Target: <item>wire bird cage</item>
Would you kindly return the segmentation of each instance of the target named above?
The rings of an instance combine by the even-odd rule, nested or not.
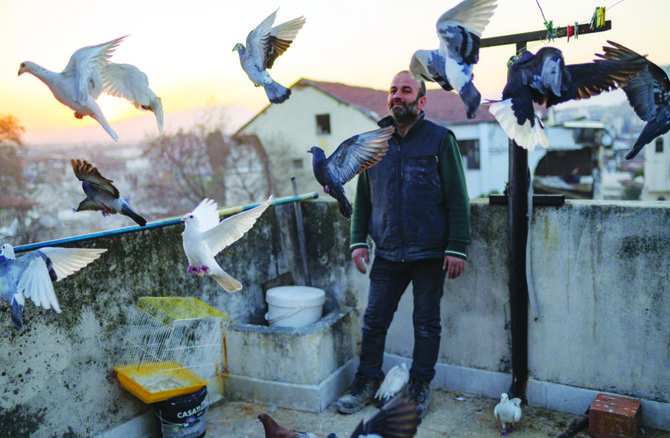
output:
[[[192,297],[140,297],[136,305],[118,363],[114,368],[122,386],[146,403],[152,403],[195,392],[209,384],[201,376],[215,376],[217,366],[220,362],[224,336],[230,321],[228,316],[199,300]]]

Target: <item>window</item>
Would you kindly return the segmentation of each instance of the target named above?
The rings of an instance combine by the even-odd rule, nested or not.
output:
[[[316,115],[316,121],[317,135],[328,135],[331,133],[330,118],[330,114],[322,114],[320,115]]]
[[[473,139],[475,140],[459,140],[457,141],[461,155],[465,160],[467,169],[480,169],[480,161],[479,140]]]
[[[663,153],[663,149],[664,145],[663,138],[660,137],[656,139],[655,144],[655,152],[658,153]]]
[[[303,159],[294,159],[293,162],[293,168],[296,169],[302,169],[303,167]]]

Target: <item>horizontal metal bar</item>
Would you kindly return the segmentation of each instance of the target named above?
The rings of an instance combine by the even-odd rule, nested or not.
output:
[[[548,31],[544,30],[486,38],[482,38],[480,42],[480,48],[500,46],[534,41],[539,41],[546,40]],[[602,28],[591,29],[589,24],[579,24],[577,33],[578,37],[586,34],[606,31],[612,28],[611,20],[607,20]],[[567,26],[565,27],[559,27],[555,29],[555,38],[567,37]]]
[[[119,235],[180,224],[182,218],[178,217],[155,222],[149,223],[142,227],[138,226],[134,226],[88,234],[19,246],[14,249],[15,253],[19,253],[36,249],[84,241],[94,240],[99,238]],[[303,201],[316,198],[320,195],[316,192],[281,198],[272,201],[270,205],[279,205],[283,204]],[[218,210],[220,216],[229,216],[256,207],[262,203],[256,203],[247,205],[223,208]]]

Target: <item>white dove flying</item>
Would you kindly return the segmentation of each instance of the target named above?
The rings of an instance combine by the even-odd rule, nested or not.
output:
[[[454,7],[445,12],[438,20],[436,26],[440,44],[438,50],[420,50],[414,53],[410,63],[410,74],[416,79],[420,79],[436,82],[446,91],[456,90],[465,104],[467,117],[474,118],[479,107],[481,99],[481,95],[472,83],[473,67],[478,61],[481,35],[484,29],[490,20],[497,5],[495,0],[465,0]]]
[[[409,372],[405,363],[404,362],[399,365],[397,365],[390,369],[375,395],[375,397],[380,401],[382,405],[387,403],[395,394],[401,391],[404,386],[409,382]]]
[[[152,111],[155,115],[157,121],[158,129],[161,135],[163,134],[164,118],[161,98],[156,95],[149,87],[149,82],[147,76],[135,66],[128,64],[124,64],[108,63],[101,72],[104,84],[103,91],[112,96],[125,98],[132,103],[135,107],[139,109]]]
[[[215,257],[219,252],[239,239],[253,226],[258,218],[269,206],[273,198],[272,195],[267,201],[256,207],[229,217],[220,222],[216,202],[210,199],[205,199],[191,212],[183,216],[181,220],[185,223],[185,229],[183,233],[183,247],[189,262],[188,272],[203,275],[207,275],[215,279],[222,288],[231,293],[242,288],[242,284],[224,271],[216,262]]]
[[[125,36],[98,45],[84,47],[74,52],[64,70],[60,73],[50,71],[30,61],[21,62],[18,74],[29,73],[35,76],[47,85],[57,100],[75,111],[74,116],[80,119],[87,115],[95,119],[115,141],[119,138],[107,121],[96,101],[103,90],[103,81],[101,73],[111,55]]]
[[[306,19],[302,16],[276,26],[272,28],[277,11],[274,11],[253,30],[248,35],[246,39],[246,47],[242,44],[237,42],[232,51],[238,51],[241,66],[256,87],[263,86],[270,102],[277,104],[287,101],[292,91],[274,81],[266,70],[272,68],[276,58],[285,52],[293,41],[304,24]]]
[[[45,247],[38,250],[28,252],[17,259],[13,247],[9,244],[3,244],[0,248],[0,299],[11,304],[11,315],[12,321],[17,329],[22,330],[23,326],[22,321],[23,309],[26,298],[32,299],[35,305],[48,309],[52,308],[58,313],[62,313],[51,282],[61,280],[84,267],[99,257],[106,249],[65,248],[57,247]]]
[[[507,424],[514,424],[520,420],[522,413],[520,405],[522,400],[518,398],[513,398],[510,400],[507,393],[501,393],[501,401],[494,407],[494,416],[501,422],[502,428],[501,436],[507,436],[509,432],[506,428]]]

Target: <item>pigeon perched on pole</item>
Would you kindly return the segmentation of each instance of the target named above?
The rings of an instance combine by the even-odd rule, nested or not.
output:
[[[316,434],[296,431],[292,430],[280,425],[266,413],[262,413],[257,416],[264,428],[265,434],[265,438],[317,438]]]
[[[551,47],[543,47],[534,54],[525,50],[510,60],[506,85],[502,94],[503,100],[491,103],[489,110],[495,117],[506,134],[520,146],[532,151],[538,143],[547,148],[549,143],[540,120],[536,115],[533,104],[551,106],[571,100],[585,99],[622,86],[646,66],[646,59],[640,58],[623,61],[598,59],[589,63],[566,65],[561,50]]]
[[[630,104],[640,119],[647,122],[630,152],[626,155],[625,159],[632,159],[641,151],[643,147],[657,137],[666,133],[670,130],[670,81],[666,72],[655,64],[645,59],[646,67],[636,76],[629,79],[626,85],[622,87]],[[609,60],[617,60],[624,61],[643,57],[637,53],[615,42],[607,41],[612,47],[603,46],[604,54],[596,55]]]
[[[82,183],[82,187],[86,195],[85,199],[81,201],[75,211],[96,210],[101,210],[103,217],[112,214],[122,214],[131,218],[140,226],[146,226],[146,220],[134,211],[125,200],[121,199],[118,189],[113,185],[113,181],[105,178],[101,175],[98,169],[85,160],[71,159],[71,163],[76,176]]]
[[[277,10],[271,14],[249,33],[246,39],[246,48],[243,44],[237,43],[232,50],[238,52],[242,68],[256,87],[263,86],[271,103],[280,104],[287,100],[291,94],[291,90],[279,84],[271,78],[267,70],[272,68],[276,58],[285,52],[293,41],[304,24],[306,19],[302,16],[276,26],[272,27],[276,16]]]
[[[444,13],[437,22],[437,32],[440,43],[438,50],[420,50],[415,52],[412,57],[409,70],[414,79],[436,82],[446,91],[456,90],[465,104],[467,118],[471,119],[475,117],[481,101],[481,95],[472,83],[473,73],[473,66],[478,62],[481,34],[491,18],[497,5],[495,0],[465,0]]]
[[[35,305],[48,309],[52,308],[58,313],[62,313],[53,287],[52,282],[61,280],[84,267],[99,257],[107,249],[93,249],[46,247],[33,251],[28,252],[17,259],[13,247],[9,244],[3,244],[0,248],[0,298],[11,305],[11,317],[13,323],[18,330],[23,330],[22,316],[26,298],[32,299]]]
[[[210,199],[205,199],[191,212],[183,216],[181,220],[185,223],[185,229],[183,233],[183,247],[189,262],[188,272],[201,275],[206,275],[214,278],[223,289],[231,293],[241,289],[243,285],[224,271],[216,262],[215,257],[219,252],[239,239],[252,227],[260,216],[269,206],[273,198],[272,195],[267,201],[249,210],[231,216],[220,222],[216,202]]]
[[[382,405],[387,403],[394,395],[402,390],[409,381],[409,371],[405,362],[395,366],[389,370],[374,397],[379,400]]]
[[[388,142],[394,131],[394,126],[385,127],[353,136],[341,143],[332,155],[326,158],[324,150],[315,146],[306,152],[313,154],[313,172],[319,184],[323,186],[323,190],[338,201],[339,210],[344,217],[349,218],[352,213],[352,207],[345,194],[343,185],[355,176],[379,162],[388,150]]]
[[[508,393],[502,393],[500,402],[494,407],[494,416],[501,422],[502,428],[501,436],[507,436],[514,424],[520,420],[522,413],[520,405],[522,399],[516,398],[509,399]],[[507,429],[507,425],[511,424],[509,432]]]
[[[387,403],[371,418],[366,422],[362,420],[351,435],[351,438],[414,438],[421,420],[418,415],[415,404],[412,400],[408,391],[404,390],[397,394]],[[330,433],[327,438],[337,438],[337,435]]]
[[[152,111],[156,117],[159,133],[163,134],[164,119],[161,99],[149,88],[149,82],[147,76],[135,66],[128,64],[107,63],[101,72],[104,84],[103,91],[112,96],[125,98],[132,103],[135,107],[139,109]]]
[[[47,85],[57,100],[75,111],[74,116],[79,119],[87,115],[95,119],[115,141],[119,138],[107,121],[96,101],[103,90],[103,81],[101,73],[111,55],[125,36],[98,45],[85,47],[75,51],[65,69],[60,73],[50,71],[30,61],[21,62],[18,74],[29,73],[35,76]]]

